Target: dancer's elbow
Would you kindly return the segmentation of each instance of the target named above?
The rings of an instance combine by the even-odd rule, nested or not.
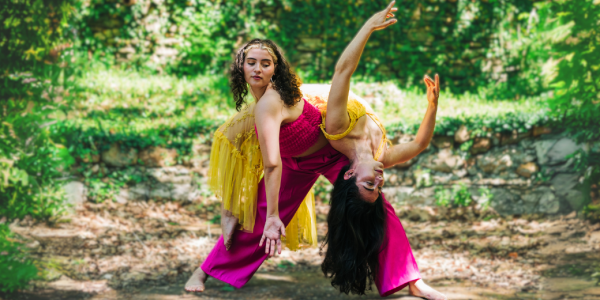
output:
[[[421,140],[418,140],[414,141],[418,153],[419,153],[427,149],[430,143],[430,141]]]
[[[279,170],[282,166],[281,162],[264,162],[264,170],[265,174],[275,172],[278,168]]]

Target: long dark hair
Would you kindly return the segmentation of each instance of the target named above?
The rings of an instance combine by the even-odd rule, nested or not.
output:
[[[379,266],[378,259],[379,250],[384,239],[385,227],[385,214],[381,194],[374,203],[368,203],[360,198],[355,176],[345,181],[344,175],[350,168],[349,164],[342,169],[335,181],[330,201],[331,205],[327,219],[328,231],[323,246],[328,245],[321,268],[326,277],[332,278],[331,285],[342,292],[363,295],[367,288],[371,290],[372,283],[376,278]]]
[[[262,45],[271,49],[276,57],[276,67],[272,78],[273,82],[273,87],[278,93],[286,106],[293,106],[301,99],[302,95],[300,88],[302,82],[292,70],[291,67],[275,43],[267,39],[253,39],[238,50],[236,57],[231,66],[230,75],[230,85],[236,105],[236,110],[239,110],[245,102],[245,98],[248,93],[248,86],[244,76],[244,70],[243,66],[246,54],[246,49],[253,45]]]

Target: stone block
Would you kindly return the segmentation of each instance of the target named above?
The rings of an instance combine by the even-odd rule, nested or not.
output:
[[[64,185],[63,188],[64,189],[67,203],[75,205],[81,204],[87,200],[87,190],[84,184],[75,180]]]
[[[434,136],[431,142],[431,143],[439,149],[453,148],[454,141],[454,137],[444,136]]]
[[[579,181],[580,175],[572,173],[559,173],[554,176],[550,181],[550,182],[554,188],[556,195],[570,204],[572,210],[579,210],[582,206],[585,201],[585,197],[581,190]]]
[[[514,171],[519,175],[526,178],[530,178],[533,175],[539,171],[539,167],[534,163],[533,162],[530,162],[522,164]]]
[[[191,173],[188,169],[182,166],[173,166],[175,167],[152,168],[146,169],[152,178],[161,183],[184,184],[188,184],[192,182],[192,178]]]
[[[516,133],[510,134],[503,134],[501,140],[501,146],[509,145],[518,143],[524,139],[531,136],[531,132],[519,133],[514,132]]]
[[[539,136],[543,134],[547,134],[551,133],[551,129],[547,127],[541,126],[534,126],[532,130],[532,135],[535,137]]]
[[[509,154],[498,151],[496,152],[490,153],[483,156],[477,157],[477,164],[480,169],[486,173],[497,174],[501,172],[506,170],[514,164],[511,157]]]
[[[427,157],[424,164],[428,168],[437,171],[446,173],[450,173],[454,170],[461,168],[465,163],[464,159],[458,155],[453,154],[451,149],[446,148],[441,150],[437,153],[435,153]]]
[[[471,154],[475,155],[487,152],[491,147],[492,141],[488,138],[475,138],[474,142],[470,150]]]
[[[531,213],[554,214],[559,213],[560,205],[560,201],[556,197],[551,189],[545,186],[542,186],[532,191],[525,193],[522,197],[525,207],[525,213]]]
[[[493,196],[491,205],[499,214],[504,215],[509,215],[522,214],[525,212],[524,209],[523,202],[518,195],[513,193],[509,190],[504,188],[493,188],[492,191]]]
[[[153,168],[156,167],[162,167],[175,165],[177,163],[176,159],[178,155],[177,151],[174,149],[168,149],[160,147],[149,147],[139,152],[139,159],[145,166]]]
[[[461,125],[457,131],[455,133],[454,137],[454,141],[458,143],[463,143],[469,140],[470,140],[470,131],[467,130],[466,126],[462,125]]]
[[[138,155],[137,150],[133,149],[123,150],[118,143],[115,143],[110,146],[109,150],[105,151],[101,154],[102,158],[102,161],[106,164],[110,166],[117,167],[122,167],[131,165],[135,165],[137,163]]]
[[[584,146],[577,144],[572,140],[568,138],[562,138],[555,143],[548,151],[546,154],[547,160],[546,164],[551,165],[555,165],[563,163],[567,161],[566,156],[572,154],[582,148]]]

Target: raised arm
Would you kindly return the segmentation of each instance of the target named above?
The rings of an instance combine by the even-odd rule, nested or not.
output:
[[[439,77],[436,73],[434,81],[426,75],[424,81],[427,87],[427,93],[428,105],[426,113],[414,140],[408,143],[395,145],[386,150],[384,157],[383,162],[385,168],[401,163],[405,162],[411,159],[427,148],[430,142],[434,131],[440,90]]]
[[[281,124],[283,121],[283,115],[281,112],[283,108],[282,100],[268,97],[263,97],[257,104],[255,110],[255,121],[258,137],[263,159],[265,186],[267,202],[267,211],[264,230],[259,246],[266,240],[266,246],[265,251],[272,257],[276,248],[279,254],[281,252],[281,244],[280,235],[285,235],[285,226],[279,218],[278,203],[282,172],[282,163],[279,148],[279,133]]]
[[[386,19],[394,16],[393,13],[398,9],[392,7],[396,1],[392,1],[384,10],[377,13],[370,18],[363,26],[341,55],[336,65],[328,101],[327,106],[326,129],[329,134],[335,134],[343,132],[348,128],[350,120],[347,111],[347,106],[351,76],[355,71],[367,41],[372,32],[383,29],[397,22],[396,18],[387,20]]]

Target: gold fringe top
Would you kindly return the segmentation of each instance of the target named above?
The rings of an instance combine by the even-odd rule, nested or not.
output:
[[[239,219],[240,226],[243,231],[252,232],[255,224],[257,205],[257,196],[258,184],[263,174],[263,163],[259,143],[255,133],[254,103],[248,105],[238,113],[232,117],[215,131],[211,151],[208,175],[208,185],[219,200],[223,201],[224,207]],[[286,228],[286,246],[293,251],[305,246],[317,247],[316,215],[314,197],[312,189],[302,203],[296,214]]]
[[[326,108],[328,94],[315,95],[305,95],[308,101],[318,107],[322,115],[322,122],[320,125],[322,131],[327,139],[332,140],[339,140],[347,136],[355,126],[359,118],[367,114],[378,126],[382,132],[382,140],[379,145],[376,153],[373,158],[377,161],[385,149],[385,145],[390,142],[387,138],[385,128],[377,116],[373,113],[367,112],[366,108],[362,103],[358,101],[353,93],[350,93],[347,108],[348,114],[350,118],[350,123],[348,128],[343,133],[332,135],[327,133],[325,128]]]

